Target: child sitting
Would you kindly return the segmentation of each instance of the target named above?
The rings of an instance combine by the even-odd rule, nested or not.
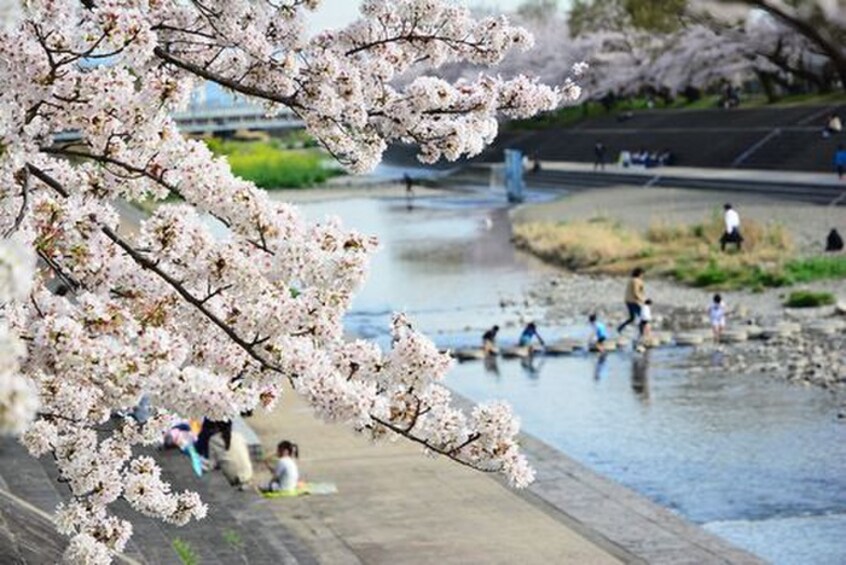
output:
[[[298,457],[298,446],[290,441],[284,440],[279,443],[277,447],[277,458],[275,464],[270,461],[266,461],[267,465],[273,476],[265,490],[274,492],[281,491],[292,493],[296,492],[299,480],[299,476],[298,467],[296,461]]]
[[[708,312],[713,334],[714,342],[718,343],[720,342],[722,333],[726,325],[726,306],[722,301],[721,294],[715,294],[712,302],[708,309]]]
[[[591,337],[590,346],[598,352],[604,352],[604,343],[608,337],[607,330],[604,324],[598,320],[596,314],[591,314],[589,317],[589,321],[594,331],[594,335]]]

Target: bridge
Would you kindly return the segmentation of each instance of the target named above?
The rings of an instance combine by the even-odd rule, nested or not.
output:
[[[270,115],[262,106],[251,103],[241,96],[235,96],[213,83],[208,83],[203,87],[195,91],[187,108],[172,115],[181,131],[186,134],[216,134],[243,130],[260,131],[294,129],[304,128],[304,122],[290,109],[284,108]],[[75,141],[79,139],[79,131],[62,131],[53,136],[55,140],[61,142]]]

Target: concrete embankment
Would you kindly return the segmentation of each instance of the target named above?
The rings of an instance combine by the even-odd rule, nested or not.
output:
[[[250,422],[268,450],[283,438],[297,442],[301,448],[300,470],[309,481],[337,483],[338,494],[274,500],[276,517],[314,550],[320,563],[468,563],[537,564],[559,563],[590,564],[613,563],[756,563],[760,561],[637,494],[598,475],[536,439],[525,435],[521,441],[538,473],[538,480],[526,491],[513,491],[494,477],[464,468],[443,458],[433,459],[422,456],[416,446],[403,441],[375,446],[341,426],[328,425],[315,419],[302,401],[290,393],[273,413],[253,416]]]

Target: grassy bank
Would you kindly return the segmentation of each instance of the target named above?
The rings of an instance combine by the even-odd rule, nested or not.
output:
[[[317,149],[284,149],[280,141],[227,141],[214,138],[205,141],[215,154],[226,156],[234,174],[240,177],[253,182],[258,186],[266,189],[283,188],[299,188],[317,185],[342,172],[339,167],[327,166],[325,154]]]
[[[761,224],[751,221],[744,222],[744,252],[720,252],[718,243],[723,227],[721,219],[716,215],[711,220],[691,225],[654,224],[644,233],[632,230],[610,219],[598,217],[585,221],[566,223],[535,222],[515,225],[514,230],[515,244],[547,261],[575,271],[623,275],[639,265],[653,274],[668,276],[691,286],[718,289],[733,289],[746,288],[756,290],[824,279],[846,278],[846,256],[795,258],[792,238],[780,224]]]

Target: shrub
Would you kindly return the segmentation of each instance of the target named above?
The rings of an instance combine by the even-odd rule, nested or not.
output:
[[[835,296],[829,292],[819,292],[800,290],[791,292],[784,305],[787,307],[797,308],[812,307],[816,307],[830,305],[835,303]]]

